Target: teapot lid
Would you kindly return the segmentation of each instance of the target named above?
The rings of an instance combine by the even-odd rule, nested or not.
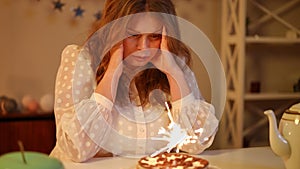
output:
[[[282,117],[283,120],[294,121],[295,121],[295,123],[299,124],[300,107],[300,103],[299,103],[292,105],[290,108],[285,111]]]
[[[300,103],[299,103],[292,105],[289,109],[289,111],[296,112],[300,113]]]

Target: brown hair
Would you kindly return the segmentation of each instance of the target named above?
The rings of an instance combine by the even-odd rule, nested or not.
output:
[[[170,14],[176,16],[176,12],[173,4],[171,0],[107,0],[103,12],[102,17],[98,23],[94,27],[94,32],[101,28],[107,24],[115,20],[128,15],[133,14],[144,12],[156,12]],[[170,94],[170,87],[166,75],[158,69],[146,69],[141,72],[134,77],[133,81],[135,83],[141,103],[141,106],[145,106],[149,101],[149,95],[151,91],[155,89],[159,89],[163,91],[168,94]],[[180,57],[184,60],[186,65],[190,65],[191,57],[189,49],[181,42],[175,38],[167,37],[169,51],[175,55]],[[96,76],[97,83],[99,83],[103,77],[108,66],[110,59],[110,52],[107,52],[102,59],[97,69]],[[167,32],[172,32],[179,38],[179,30],[177,20],[171,20],[168,27],[166,25]],[[122,101],[124,97],[121,92],[117,92],[117,98]],[[118,90],[123,87],[119,85]],[[159,98],[157,102],[161,102]]]

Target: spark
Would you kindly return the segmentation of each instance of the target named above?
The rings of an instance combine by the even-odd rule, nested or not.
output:
[[[166,129],[162,127],[159,129],[158,134],[163,135],[162,137],[154,137],[150,138],[153,140],[166,141],[169,143],[166,146],[157,151],[150,155],[152,157],[157,155],[165,151],[167,151],[169,153],[172,149],[176,147],[176,152],[179,152],[182,147],[187,144],[194,143],[196,143],[198,139],[198,135],[197,137],[193,132],[192,136],[190,135],[188,135],[188,133],[187,129],[185,129],[181,128],[180,124],[176,123],[175,123],[168,105],[166,101],[165,104],[168,112],[168,116],[171,122],[170,123],[168,126],[168,129]],[[202,134],[204,129],[202,128],[200,128],[194,131],[196,133]]]
[[[172,128],[174,123],[175,123],[173,118],[172,115],[171,111],[170,110],[169,106],[167,102],[165,102],[165,105],[167,109],[167,113],[169,118],[171,122],[168,127],[170,130]]]

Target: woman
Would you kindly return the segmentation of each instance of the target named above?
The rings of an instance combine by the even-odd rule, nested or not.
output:
[[[158,151],[167,146],[168,142],[157,140],[163,136],[158,132],[162,127],[166,129],[172,120],[188,131],[190,136],[197,136],[195,140],[178,148],[183,151],[196,154],[201,152],[212,144],[218,125],[218,121],[214,115],[214,108],[202,99],[192,72],[188,67],[191,57],[189,50],[180,40],[177,20],[174,6],[170,0],[108,0],[105,5],[101,21],[94,34],[90,36],[83,48],[75,45],[68,46],[63,50],[61,64],[58,71],[56,85],[55,111],[57,130],[57,144],[50,155],[65,160],[72,160],[78,162],[82,162],[96,156],[101,156],[109,152],[116,155],[131,156],[142,156],[151,154]],[[168,116],[167,108],[171,109],[172,117]]]

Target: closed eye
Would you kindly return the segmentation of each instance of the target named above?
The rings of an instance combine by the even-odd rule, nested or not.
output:
[[[160,40],[162,36],[161,34],[150,34],[149,36],[151,40]]]

